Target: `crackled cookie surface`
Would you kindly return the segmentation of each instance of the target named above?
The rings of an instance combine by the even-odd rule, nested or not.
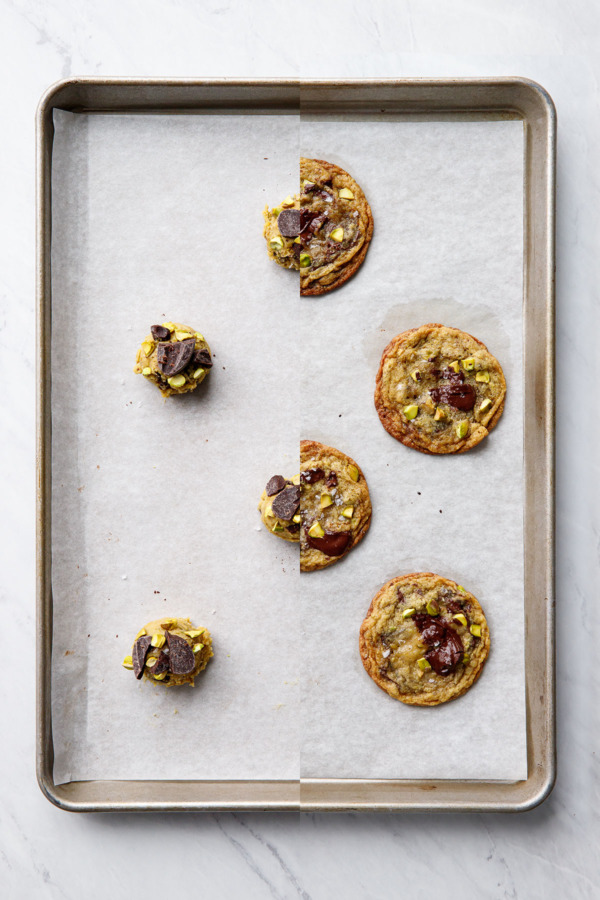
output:
[[[373,219],[370,207],[361,188],[349,174],[338,166],[322,160],[300,158],[300,193],[286,198],[279,207],[264,209],[265,226],[264,230],[269,256],[282,267],[298,269],[300,273],[300,293],[304,296],[320,295],[341,285],[354,274],[365,258],[373,231]]]
[[[280,475],[274,475],[268,481],[260,499],[258,507],[263,523],[270,532],[287,541],[298,542],[300,538],[300,475],[296,475],[291,479],[286,479]]]
[[[150,334],[145,338],[137,352],[134,372],[142,375],[157,385],[165,397],[175,394],[182,394],[193,390],[203,381],[213,364],[209,346],[203,335],[188,326],[172,322],[167,322],[160,325],[152,325]]]
[[[300,509],[302,520],[300,536],[300,571],[311,571],[327,567],[348,553],[366,535],[371,519],[371,503],[366,480],[360,468],[353,459],[336,449],[314,441],[301,441],[300,447],[301,469],[301,486]]]
[[[464,452],[479,443],[497,423],[503,411],[506,385],[501,366],[481,341],[458,329],[438,324],[428,324],[395,336],[384,350],[376,378],[375,405],[384,428],[395,438],[408,446],[426,453],[439,454]]]
[[[426,706],[437,705],[459,697],[478,679],[489,652],[490,638],[487,623],[480,605],[473,595],[452,581],[432,573],[414,573],[392,579],[375,596],[360,629],[359,650],[364,667],[376,684],[394,698],[408,704]]]
[[[138,680],[142,678],[169,686],[187,684],[194,686],[194,679],[206,666],[213,654],[211,635],[206,628],[193,626],[189,618],[176,618],[164,617],[148,623],[139,631],[133,643],[131,655],[125,657],[123,664],[124,668],[132,669]]]

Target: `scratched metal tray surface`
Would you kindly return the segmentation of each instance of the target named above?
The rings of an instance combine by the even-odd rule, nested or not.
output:
[[[243,809],[329,811],[360,810],[437,810],[522,811],[537,805],[550,793],[555,779],[554,582],[553,569],[554,543],[554,250],[556,117],[552,101],[543,88],[527,79],[511,78],[330,81],[130,79],[73,78],[52,86],[42,98],[37,112],[37,304],[38,316],[37,481],[37,777],[43,793],[58,807],[73,811],[190,811]],[[303,779],[299,781],[110,780],[55,782],[51,698],[51,670],[53,622],[51,520],[51,250],[53,113],[55,109],[84,113],[120,112],[137,113],[216,111],[254,111],[368,115],[386,110],[394,114],[440,118],[516,116],[523,120],[525,137],[523,338],[524,342],[524,480],[525,688],[527,727],[527,778],[514,783],[452,780],[336,779]]]

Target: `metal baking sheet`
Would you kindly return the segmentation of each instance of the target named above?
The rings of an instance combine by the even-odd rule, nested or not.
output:
[[[552,555],[553,515],[552,497],[553,409],[553,195],[555,118],[551,101],[539,87],[522,79],[433,81],[426,79],[377,82],[224,82],[89,80],[64,81],[48,92],[38,112],[40,368],[39,421],[39,566],[38,773],[41,787],[53,802],[68,809],[379,809],[525,809],[541,801],[554,781]],[[54,785],[50,698],[50,670],[52,623],[50,521],[50,258],[52,109],[86,112],[119,111],[130,112],[220,110],[303,112],[318,114],[388,114],[422,117],[522,117],[526,139],[524,343],[525,407],[525,496],[524,501],[526,626],[534,620],[536,628],[526,628],[526,685],[528,724],[528,778],[515,784],[456,781],[409,781],[358,779],[318,779],[299,782],[251,781],[93,781]]]

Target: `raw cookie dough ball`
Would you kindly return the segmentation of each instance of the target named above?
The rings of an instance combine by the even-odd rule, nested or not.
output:
[[[338,166],[323,160],[300,158],[300,193],[286,198],[279,207],[264,210],[265,225],[264,232],[269,256],[282,267],[298,269],[300,273],[300,292],[302,296],[320,295],[341,285],[355,273],[365,258],[373,231],[373,219],[370,207],[361,188],[349,174]]]
[[[134,373],[143,375],[150,381],[154,382],[165,397],[175,394],[183,394],[193,390],[203,381],[213,364],[209,346],[203,335],[186,325],[172,322],[167,322],[161,325],[152,325],[150,334],[145,338],[137,352]]]
[[[479,678],[490,649],[490,634],[484,614],[475,597],[453,581],[431,573],[415,573],[391,579],[375,596],[360,629],[359,649],[364,667],[375,683],[392,697],[407,704],[425,706],[437,705],[459,697]]]
[[[144,677],[148,680],[170,686],[184,684],[194,685],[194,679],[206,666],[209,660],[213,656],[211,635],[207,629],[194,627],[189,618],[174,618],[164,617],[148,623],[138,633],[133,644],[131,656],[126,656],[123,662],[124,667],[132,669],[137,679]]]
[[[370,525],[371,517],[371,502],[366,480],[360,468],[350,457],[338,450],[315,441],[301,441],[300,447],[301,465],[300,477],[302,490],[300,504],[302,523],[300,542],[300,569],[305,572],[324,568],[336,562],[345,555],[364,537]]]
[[[438,324],[428,324],[395,336],[384,350],[376,379],[375,406],[384,428],[396,439],[406,445],[425,453],[436,454],[461,453],[473,447],[486,437],[499,420],[503,410],[506,386],[501,366],[481,341],[458,329]]]
[[[263,523],[270,532],[285,540],[295,542],[299,542],[300,524],[301,520],[299,512],[300,492],[300,476],[296,475],[290,480],[286,480],[282,475],[276,475],[269,479],[260,499],[258,507]]]

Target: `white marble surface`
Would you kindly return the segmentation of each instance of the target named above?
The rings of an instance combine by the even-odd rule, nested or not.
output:
[[[598,793],[599,677],[596,659],[599,525],[597,385],[598,381],[600,192],[600,7],[595,0],[455,0],[373,0],[369,3],[208,0],[74,2],[70,0],[0,0],[2,263],[0,270],[0,327],[4,433],[1,448],[4,510],[0,546],[0,619],[5,634],[22,635],[3,647],[2,736],[0,831],[0,896],[10,898],[129,898],[169,890],[174,866],[186,862],[181,880],[190,893],[219,898],[303,898],[307,900],[382,898],[591,898],[600,897]],[[77,816],[57,811],[41,796],[34,777],[34,679],[33,675],[34,561],[34,113],[39,96],[52,81],[72,74],[106,75],[271,76],[525,75],[541,82],[553,95],[559,114],[557,329],[557,539],[559,774],[555,791],[540,808],[523,815],[359,815]]]

